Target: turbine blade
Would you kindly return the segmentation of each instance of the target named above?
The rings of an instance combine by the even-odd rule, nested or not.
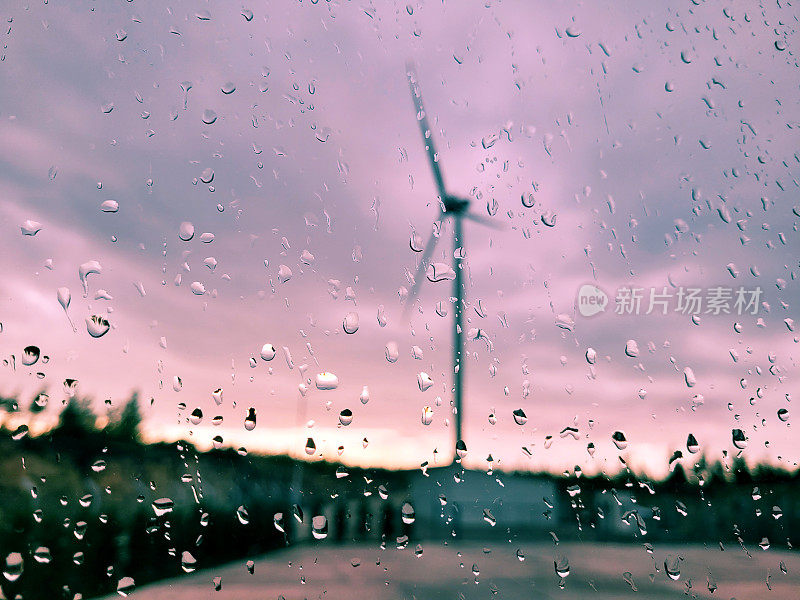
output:
[[[437,156],[433,140],[433,132],[429,124],[426,113],[424,109],[420,89],[417,80],[416,71],[413,64],[409,62],[407,65],[407,75],[412,98],[416,111],[416,116],[420,126],[424,143],[428,156],[439,196],[443,201],[446,197],[445,187],[442,173],[437,160]]]
[[[414,282],[405,303],[405,312],[409,311],[415,300],[419,292],[420,287],[426,273],[428,264],[439,239],[436,235],[436,225],[434,225],[431,235],[425,247],[423,255],[421,259],[414,277]]]
[[[464,217],[482,225],[498,230],[504,229],[504,225],[495,221],[494,219],[481,215],[472,212],[468,212],[463,214],[463,218]]]

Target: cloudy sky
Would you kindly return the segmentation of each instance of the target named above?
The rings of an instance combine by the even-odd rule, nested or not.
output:
[[[139,389],[149,439],[187,438],[206,448],[218,434],[228,446],[305,456],[306,437],[314,438],[319,455],[355,464],[411,467],[450,460],[452,283],[424,281],[418,301],[406,315],[401,300],[421,257],[409,244],[414,233],[427,240],[440,210],[406,79],[406,61],[414,61],[447,186],[500,228],[465,223],[466,330],[471,335],[465,367],[464,434],[471,466],[485,466],[489,453],[501,467],[617,471],[620,456],[636,468],[662,475],[675,449],[692,465],[685,441],[691,432],[711,459],[735,455],[731,431],[740,428],[748,439],[744,457],[795,466],[800,446],[792,432],[791,392],[797,377],[798,180],[797,19],[791,7],[734,2],[615,3],[451,2],[253,2],[243,9],[226,2],[33,3],[5,8],[0,67],[0,247],[5,265],[0,287],[1,392],[28,399],[45,385],[52,398],[39,426],[56,419],[68,377],[105,412]],[[755,314],[718,314],[675,311],[680,289],[762,290]],[[608,310],[587,318],[576,309],[576,292],[587,283],[609,294]],[[615,315],[617,289],[642,288],[641,315]],[[433,258],[437,263],[453,261],[452,227],[445,223]],[[647,313],[651,288],[671,294],[667,314]],[[92,338],[86,320],[94,315],[110,322],[109,332]],[[316,376],[323,371],[337,375],[337,389],[317,390]],[[23,348],[34,345],[50,360],[23,365]],[[102,267],[82,284],[78,271],[92,260]],[[68,317],[58,301],[58,288],[70,290]],[[358,331],[345,334],[343,320],[358,314]],[[258,413],[255,430],[243,427],[250,407]],[[259,357],[264,343],[277,349],[271,362]],[[428,373],[434,385],[421,392],[418,373]],[[386,345],[397,344],[399,359],[387,362]],[[611,438],[622,431],[629,445],[618,450]],[[338,424],[343,409],[352,410],[352,424]],[[434,412],[429,426],[420,419],[426,405]],[[514,422],[516,408],[528,415],[524,426]],[[188,417],[198,407],[204,418],[195,425]]]

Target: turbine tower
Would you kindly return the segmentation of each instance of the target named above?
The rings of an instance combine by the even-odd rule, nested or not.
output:
[[[453,325],[453,380],[455,451],[453,458],[453,463],[467,452],[462,432],[463,382],[463,355],[464,351],[463,328],[464,299],[463,272],[464,251],[463,218],[493,227],[498,227],[493,221],[469,211],[470,199],[449,194],[446,190],[437,152],[434,145],[432,132],[425,112],[414,66],[408,62],[407,73],[411,94],[437,190],[441,209],[415,275],[413,284],[406,301],[406,310],[412,305],[418,295],[422,280],[426,273],[438,239],[436,222],[442,222],[451,217],[453,221],[453,295],[455,299]]]

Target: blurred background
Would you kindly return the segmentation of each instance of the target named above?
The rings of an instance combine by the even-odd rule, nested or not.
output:
[[[306,573],[270,580],[278,564],[327,564],[392,597],[485,597],[496,594],[676,593],[757,595],[792,589],[799,442],[792,434],[792,384],[797,371],[798,180],[796,15],[791,5],[698,1],[594,6],[577,3],[291,1],[232,6],[223,2],[136,2],[37,2],[4,8],[0,70],[0,250],[5,266],[0,283],[1,416],[0,551],[6,562],[1,588],[6,597],[89,597],[112,592],[143,594],[146,582],[191,573],[216,594],[208,569],[235,560],[236,598],[268,589],[275,596],[341,595],[327,571],[308,588],[293,587]],[[425,146],[431,144],[448,193],[469,202],[458,243]],[[461,443],[456,453],[453,326],[463,312]],[[594,315],[581,304],[587,290],[607,303]],[[636,563],[602,562],[608,545]],[[424,103],[420,111],[409,92],[409,66]],[[435,586],[420,575],[426,568],[443,576]],[[376,554],[398,570],[382,572]]]

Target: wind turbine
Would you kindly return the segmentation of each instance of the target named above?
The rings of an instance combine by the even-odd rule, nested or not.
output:
[[[441,211],[425,248],[414,278],[414,282],[406,301],[406,311],[412,305],[418,294],[424,276],[438,240],[436,223],[440,223],[449,218],[453,219],[453,268],[455,275],[453,279],[454,314],[453,331],[453,377],[455,452],[453,458],[453,463],[467,452],[462,433],[463,378],[463,364],[462,359],[464,351],[463,328],[464,298],[464,288],[462,280],[462,270],[464,257],[463,246],[463,218],[469,219],[482,224],[497,228],[493,221],[469,211],[470,199],[449,194],[446,190],[433,140],[433,135],[425,112],[414,66],[408,62],[407,73],[411,94],[440,201]]]

